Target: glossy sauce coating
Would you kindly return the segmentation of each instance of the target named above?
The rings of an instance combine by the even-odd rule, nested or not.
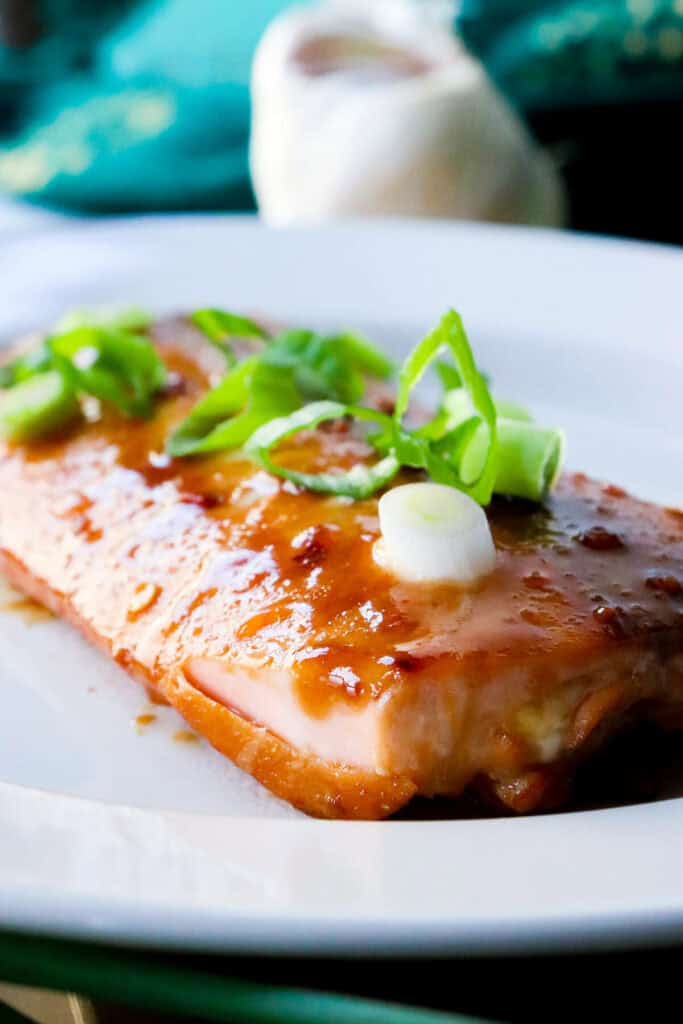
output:
[[[108,638],[120,663],[139,662],[153,678],[198,656],[224,659],[250,667],[286,668],[293,676],[298,700],[308,715],[320,719],[338,702],[360,708],[396,685],[427,675],[436,680],[473,672],[482,683],[519,662],[538,667],[538,688],[543,686],[543,666],[557,660],[576,666],[625,641],[655,645],[664,630],[683,636],[683,527],[680,517],[578,476],[565,477],[544,506],[496,499],[488,513],[497,549],[497,569],[475,591],[401,584],[375,564],[372,547],[378,535],[376,499],[360,502],[305,493],[269,475],[238,452],[208,458],[173,460],[164,455],[165,438],[221,368],[220,356],[191,332],[170,324],[156,333],[174,382],[152,421],[131,423],[110,411],[59,441],[0,451],[4,514],[0,520],[0,546],[20,551],[43,578],[60,579],[64,594],[77,596],[95,630]],[[319,470],[371,457],[366,445],[350,431],[333,428],[297,437],[278,456],[294,467]],[[43,499],[41,538],[31,538],[24,488],[12,486],[31,479],[33,501]]]

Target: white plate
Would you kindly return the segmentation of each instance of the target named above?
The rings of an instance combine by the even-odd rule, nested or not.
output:
[[[180,722],[168,708],[139,736],[132,721],[145,709],[142,691],[56,620],[30,623],[14,613],[0,615],[0,925],[183,949],[367,953],[484,952],[633,944],[683,934],[683,800],[672,799],[640,806],[513,820],[349,823],[309,821],[263,791],[206,746],[172,741]],[[676,250],[544,232],[434,223],[378,222],[318,230],[272,232],[246,218],[174,217],[105,222],[16,242],[0,254],[0,335],[43,324],[71,305],[137,303],[160,311],[209,304],[266,312],[285,321],[364,328],[400,352],[452,304],[461,309],[484,364],[498,387],[569,430],[571,465],[617,481],[657,501],[683,504],[683,447],[681,309],[683,258]]]

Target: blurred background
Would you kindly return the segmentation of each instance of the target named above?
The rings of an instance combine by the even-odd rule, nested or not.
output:
[[[451,217],[550,225],[678,243],[682,241],[680,132],[683,97],[683,0],[340,0],[294,5],[284,0],[97,0],[0,0],[0,235],[47,210],[83,215],[166,210],[254,210],[273,224],[314,223],[337,217],[378,214]]]

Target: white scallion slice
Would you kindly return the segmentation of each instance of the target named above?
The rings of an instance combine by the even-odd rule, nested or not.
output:
[[[473,499],[453,487],[426,482],[398,486],[386,492],[379,500],[379,519],[382,536],[375,544],[375,558],[381,566],[404,581],[417,583],[448,582],[469,586],[491,573],[495,565],[495,549],[485,512]]]

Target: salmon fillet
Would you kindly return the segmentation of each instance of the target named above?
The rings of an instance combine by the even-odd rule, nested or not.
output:
[[[220,369],[220,355],[180,319],[157,325],[152,332],[174,383],[150,421],[129,421],[110,411],[58,439],[24,446],[0,444],[0,570],[25,592],[79,627],[91,641],[176,708],[211,744],[275,793],[311,815],[376,819],[393,813],[417,794],[455,796],[472,786],[487,798],[519,813],[555,805],[565,799],[576,764],[634,716],[678,728],[683,720],[683,514],[636,500],[618,488],[567,474],[544,505],[495,498],[488,513],[497,552],[496,570],[474,590],[400,583],[376,565],[371,551],[379,533],[376,498],[358,502],[304,492],[265,472],[241,453],[174,461],[163,454],[164,440]],[[289,465],[317,471],[370,457],[365,443],[342,423],[291,439],[285,454]]]

